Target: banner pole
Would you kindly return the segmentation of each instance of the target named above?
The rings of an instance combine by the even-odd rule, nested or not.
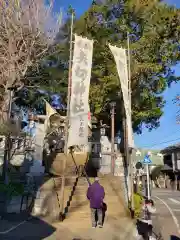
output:
[[[67,117],[66,121],[65,142],[65,146],[64,150],[67,155],[68,153],[68,131],[69,125],[70,109],[70,101],[71,93],[72,77],[72,66],[73,50],[73,33],[74,17],[74,12],[72,12],[71,19],[70,42],[70,48],[69,63],[69,67],[68,84],[68,88],[67,105]]]
[[[65,127],[65,138],[64,151],[65,157],[63,163],[63,172],[61,186],[61,191],[60,208],[60,212],[59,217],[60,221],[63,221],[64,219],[64,199],[65,181],[65,174],[67,161],[68,153],[68,132],[69,126],[70,108],[70,101],[71,91],[72,73],[72,66],[73,48],[73,35],[74,17],[74,13],[72,9],[71,22],[70,42],[70,46],[69,65],[69,69],[68,82],[68,86],[67,105],[67,111]]]
[[[129,154],[129,178],[130,184],[129,184],[131,188],[131,209],[133,215],[134,209],[134,189],[133,172],[133,167],[132,150]],[[129,97],[129,101],[130,115],[131,113],[131,60],[130,49],[130,45],[129,32],[127,32],[127,39],[128,55],[128,83]],[[129,147],[128,145],[128,149],[129,151]],[[127,122],[126,125],[127,127]],[[128,128],[127,131],[129,130]]]
[[[114,127],[115,123],[115,102],[112,102],[111,105],[111,172],[114,177],[115,171],[115,158],[114,145],[115,129],[115,125]]]

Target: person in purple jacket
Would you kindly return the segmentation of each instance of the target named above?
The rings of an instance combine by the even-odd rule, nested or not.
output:
[[[103,204],[103,200],[105,196],[104,188],[99,184],[99,180],[96,176],[95,181],[92,185],[89,186],[87,193],[87,197],[90,201],[91,214],[92,222],[92,227],[95,228],[96,228],[97,225],[96,220],[96,213],[98,217],[98,224],[99,228],[102,228],[103,226],[103,210],[102,212]]]

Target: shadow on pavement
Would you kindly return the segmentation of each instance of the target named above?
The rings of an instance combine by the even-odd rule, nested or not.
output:
[[[36,240],[45,239],[53,235],[53,234],[56,230],[56,228],[55,228],[44,221],[43,220],[36,217],[32,217],[31,215],[27,216],[28,215],[22,215],[20,218],[19,214],[17,214],[13,216],[8,216],[4,218],[4,219],[0,221],[0,239],[3,240],[9,240],[13,239],[24,240],[32,240],[30,239]]]
[[[176,236],[172,235],[171,234],[170,240],[180,240],[180,238]]]

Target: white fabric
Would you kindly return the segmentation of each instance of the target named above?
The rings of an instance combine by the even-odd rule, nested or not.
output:
[[[89,102],[88,104],[89,96],[89,92],[91,73],[92,62],[93,46],[93,41],[86,38],[83,38],[79,36],[75,35],[75,40],[74,51],[72,71],[71,95],[70,102],[70,123],[68,139],[68,147],[75,146],[88,145],[88,122]]]
[[[128,77],[127,60],[126,51],[125,49],[116,47],[109,44],[109,47],[113,55],[115,60],[118,73],[120,81],[123,96],[125,111],[127,121],[128,137],[128,141],[129,147],[134,148],[135,144],[134,143],[133,132],[132,127],[131,110],[131,106],[129,94],[129,84]]]
[[[49,129],[50,124],[49,119],[52,115],[57,114],[57,112],[44,98],[44,100],[46,104],[46,118],[44,122],[44,130],[46,134],[48,127]]]

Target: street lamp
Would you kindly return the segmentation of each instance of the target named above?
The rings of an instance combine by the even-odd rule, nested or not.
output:
[[[116,102],[110,102],[111,112],[111,171],[114,176],[115,166],[115,158],[114,145],[115,129],[115,120],[114,118],[115,114],[115,110]]]

